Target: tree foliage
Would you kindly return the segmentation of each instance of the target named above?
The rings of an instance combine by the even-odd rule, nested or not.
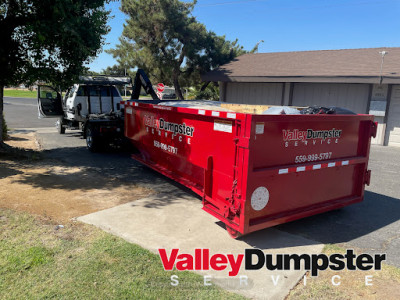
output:
[[[224,36],[218,36],[213,31],[208,31],[204,25],[196,20],[192,13],[196,1],[190,2],[185,2],[177,0],[122,0],[121,10],[129,16],[116,48],[108,51],[116,58],[121,66],[145,69],[150,75],[169,85],[173,84],[178,98],[183,99],[180,86],[199,84],[200,80],[200,74],[209,71],[218,66],[228,62],[238,55],[244,53],[243,47],[239,46],[237,41],[227,41]]]
[[[103,36],[110,30],[106,24],[110,12],[105,10],[104,5],[108,0],[0,0],[0,7],[0,111],[1,115],[3,108],[3,86],[12,85],[22,82],[32,82],[36,80],[41,80],[62,86],[69,85],[83,70],[83,64],[88,62],[97,55],[104,42]]]
[[[121,65],[112,65],[114,66],[109,66],[101,71],[101,74],[107,75],[120,76],[129,76],[128,70],[125,70],[125,68],[120,66]]]

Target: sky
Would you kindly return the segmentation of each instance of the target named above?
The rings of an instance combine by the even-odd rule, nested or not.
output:
[[[386,47],[400,47],[400,0],[214,0],[198,0],[193,13],[197,20],[205,25],[207,29],[213,31],[219,35],[225,35],[227,39],[232,40],[238,39],[240,44],[247,50],[251,50],[260,40],[265,41],[259,44],[259,52],[277,52],[340,49]],[[119,9],[120,0],[109,4],[105,7],[110,10],[113,17],[109,22],[111,29],[110,33],[106,36],[106,44],[103,49],[114,48],[118,43],[126,17]],[[89,66],[91,70],[98,72],[117,63],[113,57],[103,51]]]

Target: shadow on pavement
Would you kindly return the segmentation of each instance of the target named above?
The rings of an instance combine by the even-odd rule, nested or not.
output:
[[[400,219],[400,199],[379,194],[372,192],[366,191],[364,201],[341,209],[317,215],[296,221],[274,227],[280,230],[294,234],[300,235],[310,239],[316,240],[326,244],[329,243],[345,243],[368,234],[396,222]]]

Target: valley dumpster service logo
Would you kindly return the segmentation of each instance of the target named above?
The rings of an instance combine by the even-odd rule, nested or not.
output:
[[[257,271],[265,268],[270,271],[280,271],[303,270],[309,271],[312,276],[317,276],[320,271],[329,269],[334,271],[351,270],[360,270],[365,271],[382,269],[382,262],[386,260],[386,254],[376,254],[372,255],[364,253],[359,255],[355,254],[352,249],[348,249],[345,254],[336,253],[331,255],[321,254],[268,254],[259,249],[250,248],[245,250],[243,254],[223,254],[221,253],[211,254],[209,249],[195,249],[194,254],[186,253],[182,253],[179,249],[175,248],[170,251],[163,249],[158,249],[160,258],[165,271],[223,271],[227,272],[229,278],[238,276],[240,271]],[[171,285],[175,286],[179,284],[179,276],[174,273],[171,277]],[[365,281],[367,285],[371,285],[372,275],[366,275]],[[210,276],[205,274],[204,283],[209,282]],[[335,275],[331,283],[337,282],[339,275]],[[272,278],[275,286],[276,277]]]
[[[158,119],[152,116],[145,115],[144,118],[145,122],[145,126],[152,127],[150,128],[154,128],[157,130],[163,130],[169,132],[170,132],[174,135],[181,134],[179,135],[184,135],[189,137],[193,137],[194,132],[195,128],[191,126],[189,126],[184,123],[181,124],[177,123],[169,122],[165,120],[162,118]]]
[[[306,146],[310,143],[314,145],[326,143],[328,144],[335,143],[337,144],[342,135],[342,130],[333,128],[329,130],[315,130],[311,129],[303,130],[296,129],[290,130],[282,130],[283,136],[283,140],[285,143],[286,148],[290,145],[298,146],[300,141]]]

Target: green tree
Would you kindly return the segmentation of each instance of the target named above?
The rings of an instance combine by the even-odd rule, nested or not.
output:
[[[173,84],[178,98],[183,99],[181,85],[191,85],[200,83],[200,74],[208,71],[224,63],[228,62],[238,55],[244,53],[243,48],[237,44],[237,40],[233,42],[227,41],[224,36],[217,36],[214,32],[208,31],[204,25],[197,21],[192,12],[197,1],[185,2],[177,0],[122,0],[121,10],[129,17],[123,31],[116,48],[108,51],[117,59],[120,65],[145,69],[152,78],[157,78],[169,85]]]
[[[117,65],[112,65],[114,66],[109,66],[101,71],[101,74],[107,75],[120,76],[129,76],[129,69],[125,69],[123,66]]]
[[[105,10],[104,5],[108,0],[0,0],[0,7],[0,116],[3,111],[3,94],[4,86],[17,84],[22,82],[31,83],[36,80],[41,80],[62,86],[70,84],[84,69],[83,65],[88,62],[96,56],[104,43],[104,36],[109,30],[107,23],[109,12]],[[3,142],[3,137],[0,130],[0,144]]]

